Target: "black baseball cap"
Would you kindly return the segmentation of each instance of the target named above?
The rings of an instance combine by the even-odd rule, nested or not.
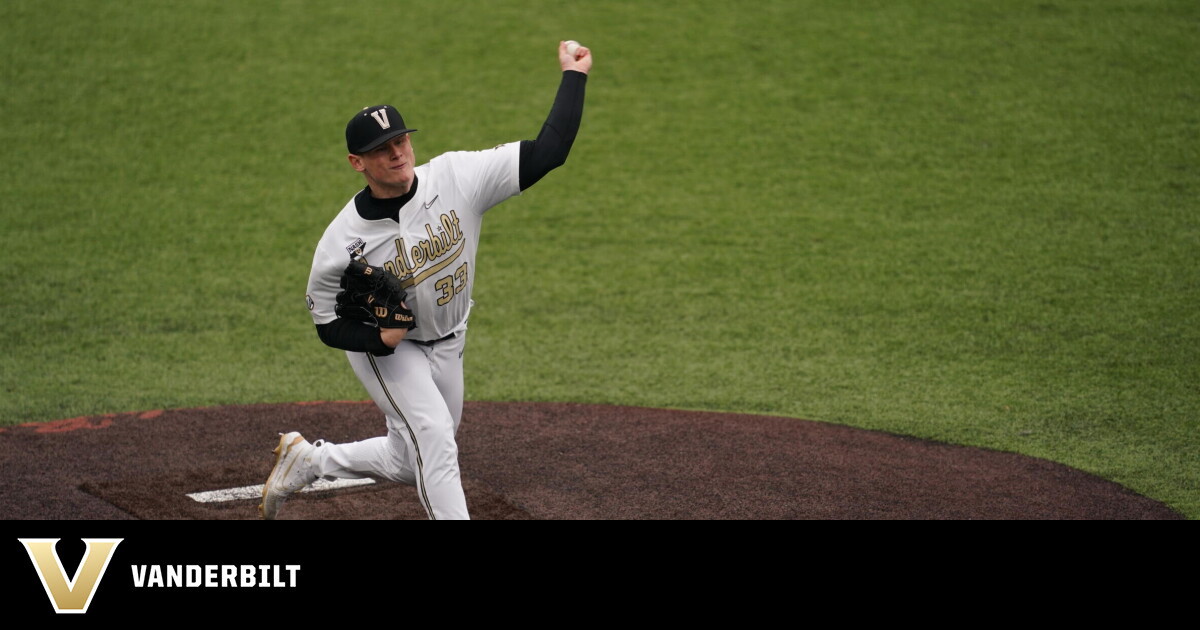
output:
[[[394,107],[389,105],[379,105],[365,108],[353,117],[346,126],[347,150],[353,154],[362,154],[375,148],[395,137],[416,131],[406,127],[402,117]]]

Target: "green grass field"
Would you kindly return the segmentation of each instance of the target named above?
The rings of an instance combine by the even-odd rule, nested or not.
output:
[[[0,425],[122,411],[220,404],[366,398],[340,352],[319,343],[303,302],[313,247],[329,220],[362,183],[344,160],[343,124],[359,107],[391,101],[414,127],[418,159],[536,136],[558,83],[558,40],[577,39],[595,51],[583,127],[567,165],[489,215],[482,241],[467,366],[468,399],[572,401],[760,413],[832,422],[1043,457],[1104,476],[1200,519],[1200,30],[1200,6],[1192,0],[940,0],[728,3],[560,2],[81,2],[9,0],[0,5],[1,275],[3,287]]]

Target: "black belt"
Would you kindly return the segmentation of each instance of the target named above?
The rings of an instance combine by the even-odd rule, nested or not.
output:
[[[429,347],[441,342],[449,340],[455,337],[456,333],[453,332],[443,337],[435,340],[426,341],[420,340],[408,340],[413,343],[424,346]]]

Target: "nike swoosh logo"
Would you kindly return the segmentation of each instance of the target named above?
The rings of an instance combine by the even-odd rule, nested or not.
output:
[[[441,195],[435,195],[435,197],[431,200],[423,205],[423,208],[427,210],[430,209],[433,204],[438,198]]]

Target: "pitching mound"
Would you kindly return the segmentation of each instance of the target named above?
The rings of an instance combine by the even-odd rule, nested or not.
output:
[[[464,491],[475,519],[1180,519],[1171,509],[1106,480],[1054,463],[1020,455],[943,444],[841,426],[785,418],[593,405],[467,402],[459,440]],[[7,519],[257,519],[258,488],[271,469],[278,432],[298,430],[311,440],[354,441],[384,433],[383,417],[370,402],[337,402],[223,407],[145,412],[72,419],[0,429],[0,509]],[[281,511],[280,519],[425,519],[413,488],[387,482],[334,487],[294,496]]]

